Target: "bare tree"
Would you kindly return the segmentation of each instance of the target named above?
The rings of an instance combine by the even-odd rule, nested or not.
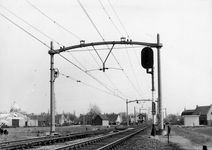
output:
[[[88,109],[88,113],[86,114],[101,114],[101,111],[99,107],[95,104],[90,104]]]

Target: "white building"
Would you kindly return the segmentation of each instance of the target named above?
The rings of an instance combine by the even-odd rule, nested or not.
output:
[[[187,126],[199,126],[199,115],[186,115],[182,116],[184,117],[184,125]]]
[[[14,104],[11,106],[10,111],[9,113],[0,114],[0,123],[1,125],[4,124],[8,126],[16,127],[20,127],[27,126],[27,123],[29,119],[27,116],[22,113],[21,114],[21,110],[17,103],[15,101]]]

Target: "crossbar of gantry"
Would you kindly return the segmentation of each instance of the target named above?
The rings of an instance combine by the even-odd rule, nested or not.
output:
[[[85,43],[71,46],[67,47],[62,47],[58,49],[52,50],[49,51],[49,54],[58,54],[62,52],[74,49],[86,47],[93,46],[108,45],[114,45],[118,44],[123,45],[137,45],[148,46],[154,48],[161,48],[162,46],[162,44],[160,43],[153,43],[141,42],[133,41],[129,40],[131,41],[111,41],[97,42]]]

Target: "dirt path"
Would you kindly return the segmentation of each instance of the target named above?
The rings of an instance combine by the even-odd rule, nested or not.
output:
[[[172,143],[176,143],[176,144],[181,146],[183,148],[181,149],[190,150],[201,150],[203,149],[203,145],[198,145],[191,142],[190,140],[178,135],[174,132],[173,131],[169,138],[169,142]],[[168,138],[165,134],[165,136],[155,136],[155,140],[156,139],[164,143],[167,143],[168,142]],[[212,145],[210,144],[206,144],[206,145],[208,149],[208,150],[212,150]]]

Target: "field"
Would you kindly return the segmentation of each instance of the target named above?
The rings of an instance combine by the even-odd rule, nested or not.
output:
[[[181,137],[186,139],[191,142],[189,143],[195,147],[200,147],[204,145],[205,145],[209,147],[212,147],[212,127],[205,126],[199,127],[191,127],[183,128],[185,127],[172,126],[171,136],[181,136]]]
[[[36,137],[40,136],[44,136],[49,135],[50,127],[23,127],[21,128],[8,128],[6,129],[10,132],[9,133],[8,135],[0,135],[0,142],[14,140],[24,139]],[[63,134],[77,133],[82,132],[94,130],[103,129],[107,128],[108,127],[98,126],[62,126],[60,127],[56,127],[55,130],[56,133]]]

